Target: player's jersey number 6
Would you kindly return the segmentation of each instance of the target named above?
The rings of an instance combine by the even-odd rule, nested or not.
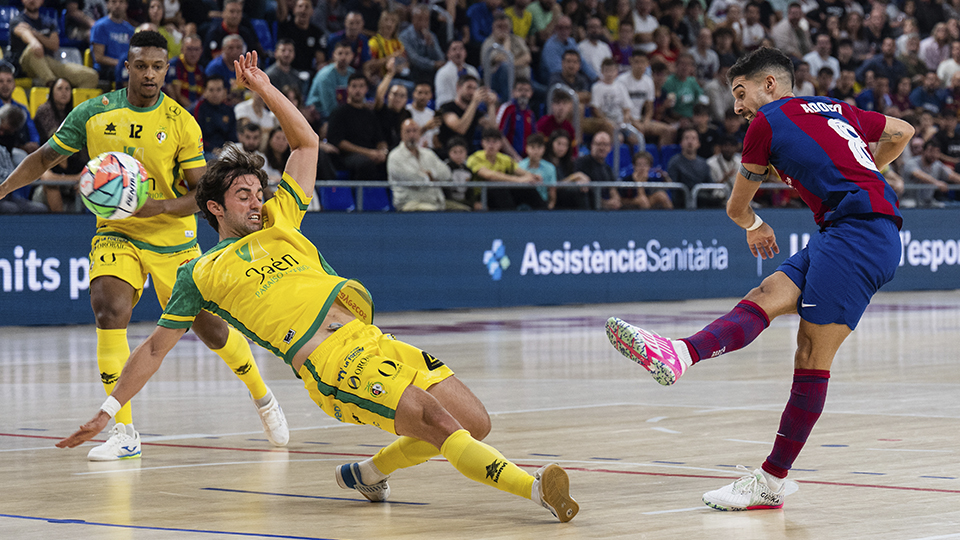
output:
[[[877,167],[867,149],[867,143],[862,140],[859,135],[853,127],[845,121],[835,118],[827,121],[828,125],[842,137],[848,141],[848,146],[857,162],[869,170],[879,172]]]

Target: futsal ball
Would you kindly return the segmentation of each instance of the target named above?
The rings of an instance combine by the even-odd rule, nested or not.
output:
[[[82,171],[79,184],[79,189],[84,205],[95,215],[104,219],[121,219],[129,217],[142,207],[148,197],[149,186],[147,173],[142,164],[130,155],[119,152],[106,152],[90,160]]]

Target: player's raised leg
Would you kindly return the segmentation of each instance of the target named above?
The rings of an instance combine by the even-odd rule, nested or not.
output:
[[[93,279],[90,284],[91,303],[97,324],[97,361],[101,379],[107,395],[110,395],[130,354],[127,338],[127,330],[136,296],[136,291],[133,286],[119,278],[107,274]],[[131,405],[128,401],[115,416],[116,424],[110,431],[106,442],[91,449],[88,454],[88,459],[95,461],[110,461],[122,459],[138,458],[141,454],[140,438],[133,426]]]
[[[192,327],[196,335],[229,366],[232,371],[246,386],[258,412],[264,432],[271,443],[276,446],[285,446],[289,440],[289,431],[285,417],[277,400],[262,378],[248,342],[239,331],[231,327],[222,319],[206,311],[201,311],[195,320]]]
[[[789,313],[795,313],[800,290],[786,274],[778,271],[763,280],[760,286],[750,291],[730,312],[707,325],[704,329],[689,337],[675,340],[662,337],[655,333],[630,324],[618,318],[610,318],[606,325],[606,333],[612,345],[622,354],[647,369],[660,384],[671,385],[692,365],[704,359],[715,357],[738,350],[748,345],[768,326],[773,318]]]

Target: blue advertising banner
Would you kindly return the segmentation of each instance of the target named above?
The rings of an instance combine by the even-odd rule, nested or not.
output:
[[[339,274],[361,280],[373,294],[377,310],[385,311],[667,300],[715,297],[741,297],[791,254],[802,248],[817,229],[808,210],[760,210],[764,220],[774,227],[782,253],[772,260],[760,261],[749,254],[743,233],[719,210],[688,211],[459,213],[308,213],[301,228]],[[0,226],[5,233],[0,240],[0,325],[88,324],[94,322],[89,302],[88,254],[95,221],[90,215],[0,216]],[[906,210],[901,238],[903,242],[901,265],[896,277],[884,290],[960,289],[960,210]],[[134,313],[134,320],[157,320],[161,310],[149,286]],[[200,246],[210,248],[218,241],[213,230],[200,219]]]

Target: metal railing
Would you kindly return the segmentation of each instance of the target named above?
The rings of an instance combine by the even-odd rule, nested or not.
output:
[[[571,141],[571,145],[576,144],[582,144],[583,141],[579,110],[579,98],[576,92],[569,87],[558,82],[549,89],[547,97],[547,103],[548,107],[552,107],[553,97],[554,93],[559,91],[564,93],[571,97],[573,104],[573,116],[572,120],[575,132],[574,135],[575,141]],[[552,113],[548,108],[547,114]],[[545,133],[546,138],[551,135]]]
[[[480,201],[483,208],[487,210],[488,190],[500,188],[515,189],[545,187],[563,189],[579,189],[587,187],[594,192],[594,200],[596,209],[600,209],[602,204],[602,190],[606,188],[637,188],[675,190],[683,193],[687,201],[690,199],[690,189],[683,184],[674,182],[647,182],[640,184],[631,181],[615,182],[592,182],[588,184],[566,183],[558,183],[553,185],[535,184],[525,184],[509,182],[470,181],[466,183],[458,182],[431,182],[430,184],[403,182],[333,180],[335,181],[316,181],[317,189],[334,187],[357,188],[387,188],[400,187],[423,188],[476,188],[480,190]],[[355,193],[354,202],[357,212],[363,211],[363,189],[358,189]]]
[[[644,135],[633,125],[626,123],[620,123],[619,130],[621,133],[625,131],[633,134],[637,139],[637,145],[639,149],[644,149],[646,145]],[[621,145],[618,140],[615,140],[613,146],[613,163],[612,167],[615,173],[619,175],[621,158]]]
[[[431,5],[431,10],[437,13],[438,18],[443,20],[446,22],[447,32],[447,43],[452,42],[454,39],[455,32],[454,19],[452,15],[444,8],[436,4]]]
[[[498,43],[492,43],[491,47],[486,50],[481,63],[484,74],[484,83],[487,88],[491,90],[494,73],[496,70],[492,69],[493,65],[493,54],[501,54],[506,58],[498,64],[498,69],[502,67],[507,70],[507,80],[508,84],[506,90],[507,94],[502,101],[508,101],[513,88],[515,77],[515,57],[511,51],[506,50],[503,46]]]

